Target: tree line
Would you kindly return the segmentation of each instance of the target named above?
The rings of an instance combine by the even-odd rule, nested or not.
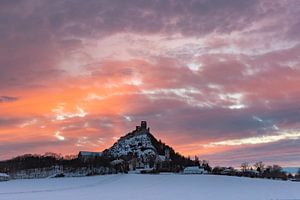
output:
[[[59,166],[65,169],[78,169],[86,167],[87,168],[94,168],[105,167],[113,169],[117,172],[128,172],[128,163],[135,155],[129,155],[118,158],[113,157],[107,154],[103,154],[102,156],[93,157],[90,159],[82,159],[76,155],[63,156],[59,154],[49,152],[42,155],[38,154],[27,154],[19,156],[9,160],[0,161],[0,172],[11,174],[24,170],[50,168],[54,166]],[[170,148],[170,162],[164,162],[161,168],[157,172],[165,171],[174,172],[179,172],[183,170],[185,166],[197,165],[198,161],[194,161],[181,155]],[[112,162],[116,159],[121,159],[125,162],[121,165],[113,165]],[[207,163],[202,165],[209,165]],[[154,157],[152,161],[154,163]]]
[[[99,156],[92,159],[84,160],[80,159],[77,155],[61,156],[63,155],[49,152],[42,155],[36,154],[27,154],[4,161],[0,161],[0,172],[11,174],[24,170],[50,168],[54,166],[59,166],[66,170],[86,168],[90,169],[103,167],[114,170],[116,172],[120,172],[127,173],[128,169],[128,162],[133,156],[121,157],[124,161],[124,166],[116,165],[112,165],[112,161],[116,159],[108,155]],[[239,170],[232,167],[223,167],[217,166],[212,168],[207,160],[200,160],[196,155],[193,160],[189,157],[185,157],[176,152],[170,147],[170,162],[164,164],[161,169],[156,172],[164,171],[175,172],[179,172],[188,166],[198,166],[204,168],[209,173],[219,175],[239,176],[257,178],[279,179],[284,180],[300,180],[300,167],[296,174],[286,173],[280,165],[266,165],[262,162],[257,162],[252,165],[246,162],[242,163]]]
[[[223,175],[236,176],[240,176],[256,178],[278,179],[283,180],[289,180],[287,179],[294,180],[300,180],[300,167],[298,171],[295,175],[285,172],[281,166],[277,165],[267,165],[265,164],[261,161],[258,162],[254,163],[254,165],[251,165],[247,162],[242,163],[240,166],[240,170],[237,170],[232,167],[220,167],[218,166],[213,168],[212,173],[214,174]]]
[[[46,153],[42,155],[36,154],[27,154],[20,156],[14,158],[9,160],[4,161],[0,161],[0,171],[6,173],[14,173],[23,170],[35,169],[48,168],[55,166],[61,166],[64,168],[73,168],[75,169],[83,167],[111,167],[110,163],[112,159],[108,157],[98,157],[94,159],[83,161],[74,155],[67,156],[63,157],[62,155],[54,153]]]

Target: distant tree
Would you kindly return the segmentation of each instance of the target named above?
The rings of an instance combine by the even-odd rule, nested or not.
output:
[[[263,173],[263,177],[275,179],[281,179],[286,180],[287,178],[287,177],[286,173],[282,171],[282,167],[281,167],[278,165],[274,165],[272,166],[268,166],[264,172]]]
[[[59,154],[51,152],[47,152],[42,156],[45,157],[52,157],[58,160],[63,158],[62,154]]]
[[[202,160],[201,159],[200,164],[203,165],[209,164],[209,161],[207,160]]]
[[[196,154],[195,156],[195,160],[194,158],[195,166],[200,166],[200,163],[199,158]]]
[[[212,168],[209,164],[209,161],[207,160],[202,160],[201,162],[202,164],[201,165],[204,169],[205,170],[209,172],[212,172]]]
[[[65,155],[64,158],[66,160],[72,160],[77,158],[79,156],[75,155]]]
[[[213,168],[212,171],[213,174],[221,174],[221,172],[225,169],[223,167],[217,166]]]
[[[273,165],[272,170],[274,173],[278,173],[282,172],[282,167],[278,165]]]
[[[262,173],[264,171],[265,165],[262,161],[258,161],[260,162],[256,162],[254,165],[254,166],[259,173]]]
[[[243,172],[247,172],[245,171],[249,170],[249,163],[247,162],[245,162],[241,164],[241,169]]]
[[[237,171],[232,167],[227,167],[227,173],[225,174],[233,176],[235,175],[238,175]]]

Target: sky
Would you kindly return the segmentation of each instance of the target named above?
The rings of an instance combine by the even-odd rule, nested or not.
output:
[[[238,166],[243,162],[263,161],[268,164],[279,164],[283,166],[300,166],[300,2],[296,0],[150,0],[144,1],[131,0],[0,0],[0,161],[27,153],[57,152],[64,155],[77,154],[79,150],[101,151],[109,147],[121,136],[131,131],[143,120],[147,121],[153,134],[185,156],[197,155],[202,159],[210,160],[211,165]]]

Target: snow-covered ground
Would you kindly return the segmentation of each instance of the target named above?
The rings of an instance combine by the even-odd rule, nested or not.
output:
[[[114,200],[141,199],[146,200],[150,199],[157,200],[162,199],[166,200],[193,199],[226,200],[248,200],[295,199],[300,199],[300,182],[280,181],[234,177],[205,175],[179,175],[171,174],[149,175],[130,174],[124,175],[119,174],[117,175],[110,175],[89,177],[73,178],[55,178],[41,179],[19,180],[14,180],[6,182],[0,182],[0,200],[62,200],[66,199],[75,200],[90,200],[99,199]]]

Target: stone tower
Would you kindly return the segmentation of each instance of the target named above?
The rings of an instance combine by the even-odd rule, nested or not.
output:
[[[133,132],[138,132],[142,131],[145,132],[143,131],[149,132],[150,130],[149,126],[148,128],[147,126],[147,122],[145,121],[141,121],[141,125],[140,126],[136,126],[136,130]]]
[[[147,122],[145,121],[141,121],[141,128],[142,130],[146,130],[147,128]]]

